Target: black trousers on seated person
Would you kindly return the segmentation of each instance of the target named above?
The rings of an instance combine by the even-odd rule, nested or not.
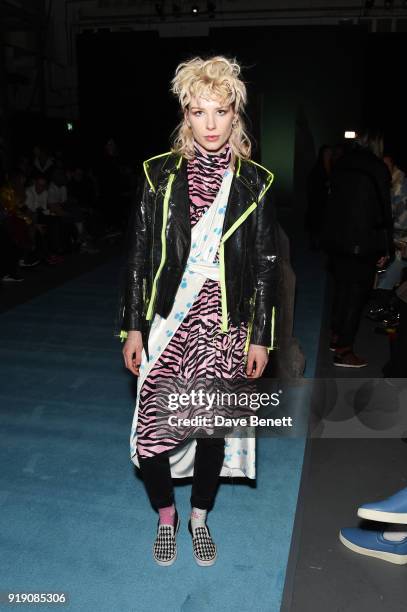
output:
[[[337,346],[342,347],[352,346],[356,336],[364,307],[367,301],[370,291],[373,287],[376,270],[376,263],[379,257],[374,255],[367,257],[352,255],[333,255],[330,262],[334,283],[334,289],[331,324],[331,332],[338,335]]]
[[[225,438],[206,437],[197,439],[191,498],[192,507],[209,510],[213,505],[218,485],[220,472],[223,465]],[[168,452],[164,452],[149,458],[139,458],[139,463],[142,476],[151,504],[157,509],[167,507],[174,503],[173,487]]]

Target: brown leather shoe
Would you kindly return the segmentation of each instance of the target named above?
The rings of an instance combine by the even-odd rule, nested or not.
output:
[[[354,354],[353,350],[350,348],[343,350],[336,350],[333,362],[334,366],[340,367],[353,368],[361,368],[367,366],[368,362]]]

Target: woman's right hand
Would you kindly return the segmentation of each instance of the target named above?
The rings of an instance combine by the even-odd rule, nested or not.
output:
[[[139,376],[139,368],[141,363],[142,357],[143,344],[142,339],[142,335],[140,331],[131,330],[128,333],[127,339],[124,345],[123,350],[123,354],[126,368],[130,370],[134,375]]]

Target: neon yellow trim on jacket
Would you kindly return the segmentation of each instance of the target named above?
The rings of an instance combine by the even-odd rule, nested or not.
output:
[[[274,180],[274,174],[271,172],[266,168],[260,164],[251,160],[247,160],[252,164],[257,166],[264,170],[268,175],[268,181],[266,186],[262,192],[261,192],[259,197],[258,202],[262,199]]]
[[[271,331],[271,342],[270,347],[267,348],[270,350],[274,350],[275,346],[274,344],[275,340],[275,306],[272,307],[272,312]]]
[[[149,158],[143,162],[143,167],[145,175],[150,186],[154,193],[156,192],[155,186],[153,184],[148,173],[148,163],[151,161],[171,154],[171,151]]]
[[[254,201],[247,210],[242,214],[222,237],[220,243],[219,259],[220,271],[221,304],[222,319],[221,330],[224,332],[228,331],[227,312],[226,282],[225,277],[224,247],[224,243],[236,229],[251,213],[257,206],[257,205]]]
[[[156,296],[158,279],[164,265],[166,257],[166,235],[165,237],[168,215],[169,201],[172,185],[176,175],[172,173],[169,177],[164,198],[163,207],[163,220],[161,232],[161,239],[162,247],[161,258],[159,266],[153,281],[152,291],[146,316],[146,320],[150,320],[152,317],[155,298]]]
[[[225,274],[224,249],[224,243],[237,228],[255,209],[269,188],[274,179],[274,174],[261,165],[251,160],[247,161],[263,169],[268,175],[268,180],[266,186],[260,194],[257,202],[253,202],[249,207],[235,222],[222,237],[220,243],[219,261],[220,265],[221,310],[222,308],[221,331],[228,332],[226,285]],[[171,192],[172,184],[175,178],[175,174],[171,173],[167,184],[163,206],[163,221],[161,233],[162,250],[160,264],[153,281],[153,285],[146,317],[147,321],[152,318],[154,303],[156,295],[158,279],[164,265],[166,257],[166,242],[165,233],[168,216],[168,205]],[[142,163],[146,177],[152,190],[155,192],[156,190],[149,176],[147,168],[150,161],[166,156],[170,155],[171,151],[150,158]],[[274,341],[275,313],[275,309],[273,306],[271,340],[271,345],[269,349],[273,349]],[[241,159],[238,157],[236,176],[240,176],[241,163]],[[179,169],[182,162],[182,157],[181,155],[175,167]],[[128,336],[126,331],[119,334],[122,339]],[[246,344],[248,350],[249,334]]]
[[[251,160],[247,160],[251,163],[263,169],[268,175],[267,184],[260,194],[257,202],[253,202],[246,210],[234,223],[221,238],[220,245],[219,259],[220,267],[221,309],[222,316],[221,319],[221,331],[226,332],[228,331],[227,313],[227,305],[226,286],[225,273],[224,250],[224,243],[237,228],[255,209],[268,190],[274,179],[274,174],[261,165]],[[239,157],[238,164],[237,177],[240,172],[240,159]]]

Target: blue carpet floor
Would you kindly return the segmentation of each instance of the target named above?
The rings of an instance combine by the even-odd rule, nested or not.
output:
[[[2,561],[0,591],[29,592],[68,592],[69,604],[60,609],[91,612],[131,612],[150,610],[157,612],[226,612],[253,608],[258,612],[279,612],[303,458],[304,440],[260,438],[258,448],[258,488],[237,484],[222,484],[209,522],[219,547],[219,559],[213,568],[199,568],[192,560],[190,538],[186,528],[190,486],[176,486],[176,498],[181,517],[178,561],[170,568],[158,568],[151,559],[151,547],[156,527],[156,516],[151,510],[141,481],[135,474],[129,458],[128,439],[133,410],[132,378],[122,367],[121,346],[111,332],[116,299],[115,286],[116,268],[114,261],[0,316],[1,357],[0,418],[0,459],[2,467],[0,499]],[[298,276],[296,332],[308,357],[310,372],[315,362],[322,302],[323,283],[302,263]],[[46,606],[23,606],[35,610],[60,608]]]

